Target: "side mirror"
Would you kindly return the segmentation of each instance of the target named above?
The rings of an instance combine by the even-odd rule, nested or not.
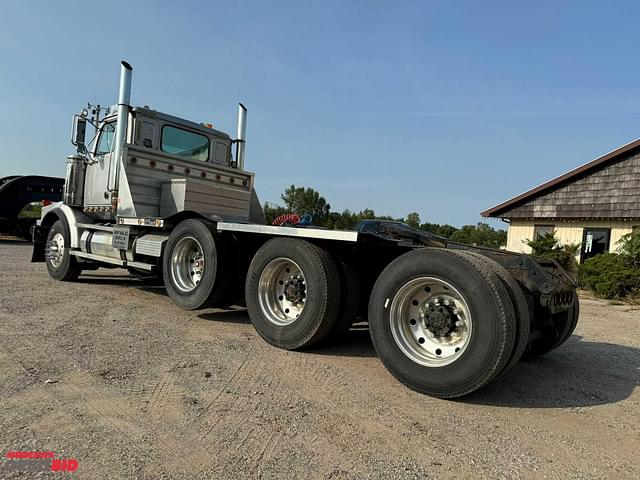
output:
[[[74,146],[81,147],[86,151],[85,144],[85,139],[87,122],[86,118],[78,115],[74,115],[73,120],[72,133],[72,137],[71,141]]]

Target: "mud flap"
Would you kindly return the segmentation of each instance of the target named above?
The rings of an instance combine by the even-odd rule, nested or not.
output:
[[[42,228],[41,226],[35,225],[33,232],[33,247],[31,263],[40,262],[45,262],[45,251],[46,239],[48,231],[48,228]]]

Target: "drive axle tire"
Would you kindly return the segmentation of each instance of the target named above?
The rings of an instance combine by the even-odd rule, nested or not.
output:
[[[466,251],[467,254],[472,256],[483,262],[495,272],[503,283],[508,292],[514,307],[515,317],[515,336],[514,347],[508,362],[498,376],[502,376],[514,367],[518,363],[526,349],[529,337],[530,327],[530,314],[528,304],[525,295],[517,282],[508,270],[494,260],[477,252],[471,251]]]
[[[358,313],[361,300],[361,293],[362,289],[360,273],[355,265],[351,261],[344,258],[336,258],[336,262],[340,279],[341,290],[340,301],[340,305],[335,323],[325,340],[326,343],[338,343],[345,338]]]
[[[288,238],[275,238],[265,243],[256,253],[249,267],[245,291],[245,298],[250,318],[258,333],[270,344],[288,350],[308,347],[321,340],[330,332],[335,323],[339,308],[340,294],[340,279],[335,263],[326,251],[307,241]]]
[[[422,248],[402,255],[387,266],[375,283],[369,302],[369,327],[374,346],[383,363],[398,380],[415,390],[442,398],[450,398],[462,396],[482,387],[502,371],[513,351],[515,335],[515,314],[509,294],[501,281],[491,268],[464,252],[433,248]]]
[[[163,258],[163,279],[167,292],[176,305],[184,309],[191,310],[212,306],[222,301],[225,292],[226,280],[219,256],[219,252],[212,231],[212,225],[205,221],[194,219],[188,219],[183,221],[174,228],[167,241]]]
[[[46,264],[49,275],[56,280],[65,281],[71,281],[77,279],[82,270],[80,269],[76,260],[69,252],[71,244],[70,235],[67,223],[63,220],[57,220],[52,226],[47,236],[46,253]]]
[[[576,328],[579,316],[579,300],[574,292],[574,301],[571,307],[567,311],[560,314],[560,318],[554,319],[554,328],[549,329],[544,332],[541,338],[537,338],[527,345],[523,358],[528,360],[536,358],[556,349],[568,340],[571,336]]]

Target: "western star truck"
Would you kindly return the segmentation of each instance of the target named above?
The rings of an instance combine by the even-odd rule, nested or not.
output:
[[[54,280],[75,281],[82,271],[108,266],[161,277],[170,298],[184,310],[245,304],[252,323],[263,339],[281,349],[300,349],[342,337],[358,315],[367,319],[374,348],[392,375],[412,389],[442,398],[463,397],[511,369],[523,356],[537,356],[557,348],[573,333],[578,317],[578,301],[572,280],[555,262],[526,255],[458,244],[401,223],[375,220],[362,222],[352,231],[329,230],[302,224],[267,225],[254,188],[254,174],[245,169],[246,108],[240,103],[236,139],[205,124],[195,123],[145,107],[130,106],[132,66],[122,61],[118,105],[107,110],[93,105],[73,117],[72,140],[78,151],[68,157],[63,201],[44,207],[34,234],[33,261],[43,261]],[[88,124],[95,130],[92,140],[86,141]]]

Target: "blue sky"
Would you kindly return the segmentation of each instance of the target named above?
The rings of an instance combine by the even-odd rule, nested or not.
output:
[[[278,201],[280,193],[291,183],[317,188],[336,210],[372,208],[378,213],[402,216],[417,210],[423,221],[460,225],[480,221],[479,212],[640,136],[640,67],[637,61],[639,43],[634,21],[640,13],[638,2],[483,1],[395,2],[360,1],[282,2],[63,2],[7,1],[0,3],[0,146],[0,176],[15,174],[64,175],[66,155],[73,152],[69,140],[70,119],[88,100],[110,105],[116,102],[119,61],[126,58],[134,67],[132,104],[144,105],[235,133],[236,102],[248,105],[247,168],[257,173],[257,190],[261,200]]]

